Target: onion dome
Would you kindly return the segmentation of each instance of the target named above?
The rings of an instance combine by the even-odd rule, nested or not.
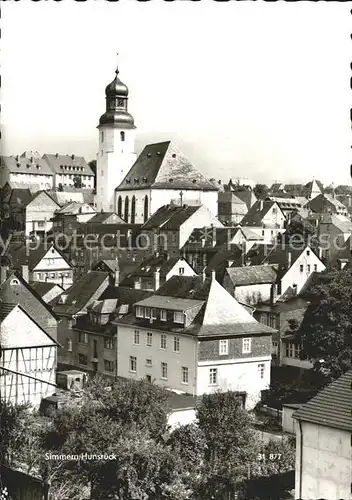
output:
[[[118,77],[119,71],[117,66],[115,73],[116,75],[113,81],[108,85],[107,86],[105,90],[106,97],[128,97],[128,88]]]
[[[100,117],[99,126],[107,124],[110,124],[116,127],[130,129],[135,128],[134,119],[130,113],[128,113],[128,88],[118,77],[119,72],[118,67],[115,72],[116,75],[114,79],[105,89],[106,99],[106,112]]]

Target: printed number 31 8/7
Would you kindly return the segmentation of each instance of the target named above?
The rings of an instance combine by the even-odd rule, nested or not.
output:
[[[266,459],[271,460],[280,460],[282,455],[281,453],[272,453],[267,455],[265,454],[260,454],[262,453],[258,454],[257,459],[260,460],[265,461]]]

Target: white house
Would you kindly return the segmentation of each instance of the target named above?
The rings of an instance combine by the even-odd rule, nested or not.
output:
[[[53,187],[57,189],[61,187],[72,186],[83,187],[93,189],[94,187],[94,174],[84,158],[73,154],[71,155],[62,155],[57,153],[55,154],[44,154],[42,159],[45,161],[51,170],[54,180]]]
[[[42,398],[52,395],[56,389],[55,377],[57,360],[57,342],[42,329],[21,306],[1,302],[0,308],[0,398],[18,404],[28,402],[37,407]]]
[[[321,498],[326,498],[330,500],[348,499],[352,497],[351,487],[352,481],[352,448],[351,444],[352,422],[352,371],[350,370],[324,389],[294,413],[296,438],[296,471],[295,498],[305,500]]]
[[[263,200],[258,200],[254,205],[250,207],[247,213],[242,220],[240,224],[243,227],[249,227],[251,231],[262,237],[265,244],[269,244],[275,242],[279,234],[285,233],[286,218],[283,212],[275,201]]]
[[[54,178],[53,173],[45,159],[41,158],[38,152],[25,152],[21,155],[13,156],[0,156],[0,187],[3,187],[7,182],[12,183],[29,186],[35,186],[35,190],[40,190],[51,189],[54,184]]]
[[[60,209],[60,205],[45,191],[41,191],[37,193],[27,205],[25,209],[25,233],[27,237],[32,233],[36,234],[41,233],[46,233],[51,229],[53,224],[52,219],[56,210]]]
[[[196,396],[220,390],[232,390],[246,394],[246,407],[253,408],[260,398],[260,392],[270,385],[271,335],[275,330],[256,321],[251,314],[234,299],[214,278],[173,276],[152,296],[136,303],[134,312],[127,315],[117,321],[118,328],[117,332],[118,352],[117,375],[128,378],[139,379],[146,377],[164,387]]]

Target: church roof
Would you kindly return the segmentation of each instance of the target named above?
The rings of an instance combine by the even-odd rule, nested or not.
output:
[[[150,144],[145,147],[121,183],[116,189],[117,191],[134,190],[150,188],[159,189],[178,189],[195,190],[218,191],[218,188],[204,176],[201,172],[197,170],[176,146],[169,141],[160,143]]]

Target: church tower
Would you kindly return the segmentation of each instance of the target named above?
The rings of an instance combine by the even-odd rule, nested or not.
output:
[[[99,133],[99,150],[97,154],[96,183],[96,206],[98,211],[110,212],[115,211],[115,189],[121,182],[130,169],[136,159],[135,148],[135,128],[133,116],[128,113],[128,87],[118,78],[119,72],[117,67],[115,79],[105,88],[106,100],[106,111],[100,118],[98,127]]]

